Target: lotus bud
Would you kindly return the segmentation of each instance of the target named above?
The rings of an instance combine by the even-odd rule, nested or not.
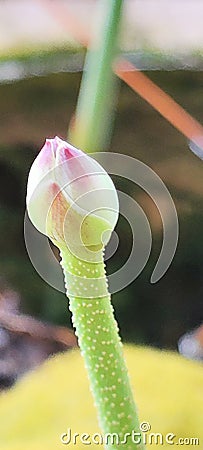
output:
[[[116,190],[110,177],[97,161],[90,156],[57,137],[53,139],[48,139],[33,163],[28,177],[27,206],[29,218],[38,230],[49,237],[59,248],[66,246],[78,257],[90,259],[107,244],[118,219],[118,199]]]

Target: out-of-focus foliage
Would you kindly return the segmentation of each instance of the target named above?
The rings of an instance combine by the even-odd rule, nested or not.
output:
[[[113,297],[117,317],[123,339],[174,348],[179,337],[185,332],[199,325],[202,320],[202,301],[203,295],[202,272],[203,250],[202,240],[203,210],[203,185],[202,181],[203,163],[189,151],[186,139],[155,111],[127,87],[122,85],[119,100],[111,151],[124,153],[139,159],[153,168],[163,180],[170,191],[177,208],[180,224],[180,236],[177,253],[171,266],[162,280],[157,285],[150,285],[149,280],[160,249],[162,238],[162,229],[160,217],[152,201],[138,188],[125,180],[115,179],[117,187],[129,193],[144,209],[152,225],[153,237],[153,250],[148,264],[139,278],[127,288]],[[0,265],[0,287],[6,285],[18,291],[21,295],[23,310],[58,323],[68,323],[66,297],[45,284],[33,268],[26,253],[23,237],[23,222],[27,176],[32,162],[37,152],[41,148],[45,138],[57,135],[65,138],[68,126],[75,108],[80,79],[79,74],[66,73],[30,79],[6,85],[0,85],[0,142],[0,248],[1,252]],[[149,76],[171,95],[201,122],[202,118],[202,74],[197,72],[181,72],[150,72]],[[107,269],[111,273],[115,267],[120,267],[129,255],[131,244],[131,233],[126,221],[121,219],[117,229],[120,239],[118,252],[108,261]]]
[[[96,411],[94,407],[84,366],[79,350],[75,350],[53,358],[34,372],[27,375],[11,390],[0,396],[0,431],[1,450],[56,450],[62,448],[60,437],[62,433],[66,433],[69,427],[73,433],[86,433],[91,435],[100,431],[97,424]],[[127,346],[125,352],[127,363],[136,400],[139,406],[140,421],[148,421],[151,425],[151,432],[160,433],[165,437],[167,433],[175,433],[174,443],[180,438],[193,437],[199,438],[200,446],[203,439],[202,419],[203,413],[203,394],[202,389],[203,377],[202,364],[186,360],[174,353],[158,351],[150,348]],[[81,449],[85,446],[78,441],[77,446],[68,444],[69,448]],[[195,448],[193,444],[182,447],[189,449]],[[169,445],[165,443],[161,448],[166,449]],[[98,448],[98,445],[91,444],[91,448]],[[149,445],[153,449],[158,448],[157,445]]]

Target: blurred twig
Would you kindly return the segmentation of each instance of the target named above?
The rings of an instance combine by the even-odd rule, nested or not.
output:
[[[145,100],[186,137],[198,145],[199,145],[199,137],[203,135],[203,126],[187,112],[173,99],[154,83],[145,75],[138,70],[136,66],[125,59],[117,60],[114,64],[114,70],[119,77]],[[62,26],[67,30],[72,32],[75,39],[77,39],[82,45],[87,46],[91,39],[88,35],[88,31],[85,29],[82,21],[79,17],[72,13],[72,10],[68,8],[68,3],[65,8],[61,2],[52,2],[49,0],[36,0],[42,5],[46,7],[50,14],[54,15],[55,19],[59,21]]]
[[[74,333],[65,327],[59,326],[55,326],[50,324],[44,323],[28,315],[22,314],[18,311],[11,311],[6,308],[3,299],[2,294],[0,300],[0,326],[16,334],[26,334],[36,339],[40,339],[50,341],[54,341],[58,343],[62,344],[68,347],[73,347],[77,345],[77,342]]]
[[[167,94],[144,74],[137,69],[133,64],[124,59],[118,61],[115,65],[115,73],[129,86],[153,107],[167,120],[175,127],[184,134],[187,138],[192,140],[202,135],[203,133],[203,129],[202,125],[181,107],[171,96]]]

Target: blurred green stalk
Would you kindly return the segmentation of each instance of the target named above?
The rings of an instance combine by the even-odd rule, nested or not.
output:
[[[121,12],[123,0],[101,0],[103,10],[101,10],[102,16],[102,21],[100,29],[98,31],[98,21],[95,22],[95,28],[92,43],[90,48],[87,52],[84,70],[77,105],[75,119],[73,127],[69,130],[68,139],[71,143],[87,152],[104,151],[106,147],[112,126],[115,96],[115,76],[112,69],[112,63],[116,54],[117,42]]]

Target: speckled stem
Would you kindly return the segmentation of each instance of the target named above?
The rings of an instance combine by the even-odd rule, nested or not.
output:
[[[85,262],[75,257],[69,253],[68,249],[61,249],[61,255],[62,259],[61,264],[63,268],[67,292],[70,302],[70,309],[72,313],[72,319],[76,332],[89,377],[91,390],[93,394],[103,436],[107,433],[116,433],[113,445],[110,438],[104,448],[111,449],[123,448],[127,450],[134,449],[144,449],[143,443],[137,444],[132,441],[132,429],[136,432],[140,432],[136,409],[129,380],[128,374],[123,355],[122,346],[118,331],[118,327],[113,314],[113,310],[107,288],[104,262],[96,263]],[[107,293],[103,296],[99,296],[102,290]]]

